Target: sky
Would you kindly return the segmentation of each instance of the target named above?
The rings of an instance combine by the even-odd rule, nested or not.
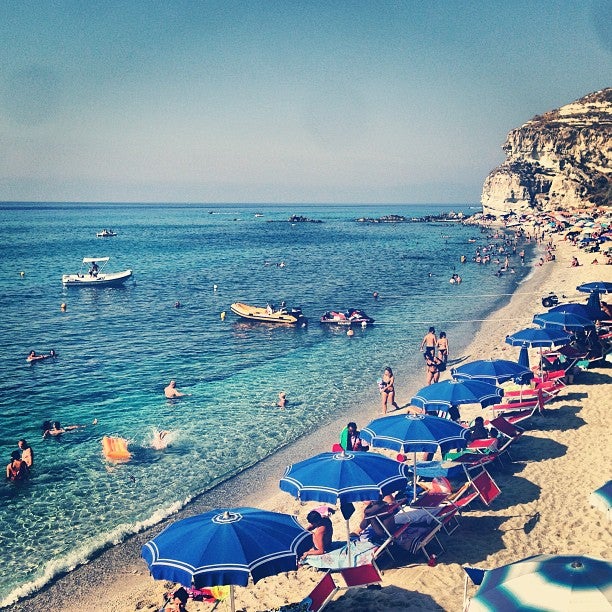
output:
[[[479,203],[485,176],[505,159],[501,148],[509,131],[535,116],[612,85],[612,3],[608,0],[285,0],[1,0],[0,13],[0,201],[314,203]]]

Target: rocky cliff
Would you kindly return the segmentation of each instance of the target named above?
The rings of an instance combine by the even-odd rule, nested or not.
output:
[[[503,148],[507,156],[506,160],[489,174],[485,181],[481,199],[484,213],[498,215],[510,212],[525,212],[539,210],[563,210],[588,207],[595,205],[610,205],[612,198],[612,87],[590,94],[570,104],[536,117],[509,133]]]

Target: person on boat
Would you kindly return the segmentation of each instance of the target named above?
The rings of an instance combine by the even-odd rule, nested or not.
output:
[[[313,510],[307,514],[308,525],[307,530],[312,532],[313,547],[302,554],[302,560],[309,556],[321,555],[330,550],[333,537],[333,526],[329,517],[323,517],[317,510]]]
[[[435,354],[435,351],[437,343],[437,338],[434,327],[430,327],[427,333],[424,337],[421,344],[420,350],[425,353],[426,357],[428,355],[433,358]]]
[[[177,398],[190,395],[179,391],[176,387],[176,382],[172,379],[169,384],[165,387],[164,392],[166,398],[171,399]]]
[[[21,454],[21,459],[27,464],[28,468],[32,467],[34,459],[33,449],[30,447],[25,439],[19,439],[18,442],[18,446],[20,450]]]
[[[89,270],[89,275],[95,277],[97,276],[99,269],[97,264],[94,260]]]
[[[6,478],[13,482],[18,482],[27,479],[29,475],[29,469],[26,462],[22,460],[20,451],[13,451],[11,454],[11,460],[6,468]]]
[[[446,333],[442,331],[439,338],[437,342],[438,353],[438,357],[442,362],[446,363],[448,359],[448,355],[449,347],[448,341]]]
[[[389,402],[397,410],[401,409],[395,401],[394,376],[392,369],[390,367],[386,367],[383,374],[381,381],[379,384],[381,394],[382,414],[387,414],[387,406]]]

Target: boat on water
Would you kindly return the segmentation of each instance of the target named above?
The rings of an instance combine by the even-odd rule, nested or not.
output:
[[[299,307],[288,308],[282,303],[279,309],[271,305],[264,307],[254,306],[239,302],[235,302],[230,307],[233,313],[242,318],[255,321],[261,321],[270,323],[287,324],[298,324],[305,327],[307,320]]]
[[[95,234],[97,235],[95,236],[104,238],[109,237],[114,237],[118,234],[111,229],[106,229],[106,228]]]
[[[94,287],[103,286],[117,286],[121,285],[134,274],[130,269],[119,272],[105,272],[104,270],[110,258],[108,257],[97,257],[93,258],[83,258],[81,270],[78,274],[66,274],[62,276],[62,282],[64,286]]]
[[[363,310],[357,309],[349,309],[346,311],[329,311],[323,314],[319,322],[326,324],[347,325],[370,325],[374,323],[374,319],[368,316]]]

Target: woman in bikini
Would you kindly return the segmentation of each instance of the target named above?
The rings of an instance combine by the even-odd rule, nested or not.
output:
[[[395,401],[394,380],[394,376],[391,367],[386,367],[383,374],[380,385],[382,409],[382,414],[387,414],[387,406],[389,402],[397,410],[401,409]]]
[[[441,361],[446,364],[448,358],[449,346],[447,337],[445,332],[442,331],[437,342],[438,356]]]
[[[29,470],[26,462],[22,460],[20,451],[13,451],[11,454],[11,460],[6,469],[6,475],[7,479],[13,482],[18,482],[27,479],[29,475]]]

